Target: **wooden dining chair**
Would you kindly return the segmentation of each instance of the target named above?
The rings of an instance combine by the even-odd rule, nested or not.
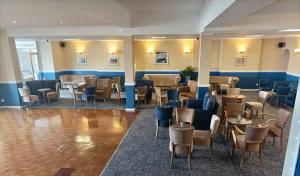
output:
[[[135,96],[135,98],[137,102],[137,104],[140,104],[140,101],[144,101],[144,104],[146,104],[146,98],[147,90],[147,86],[142,86],[144,87],[137,87],[137,92]]]
[[[228,88],[227,91],[227,95],[240,95],[240,88]]]
[[[193,139],[193,128],[176,128],[171,126],[169,129],[170,139],[170,145],[169,149],[171,153],[171,159],[170,168],[172,168],[173,162],[173,160],[176,156],[176,154],[183,154],[188,156],[188,166],[190,170],[191,168],[191,164]]]
[[[263,119],[264,117],[264,111],[266,103],[269,98],[271,98],[272,94],[268,92],[264,91],[259,91],[257,99],[257,101],[250,102],[246,102],[245,109],[250,109],[250,117],[254,116],[253,115],[253,111],[256,111],[256,117],[258,116],[258,112],[260,111]]]
[[[291,116],[291,112],[288,111],[283,109],[279,109],[278,113],[276,114],[264,113],[265,116],[269,116],[274,117],[267,121],[267,124],[270,125],[270,130],[269,128],[268,136],[273,138],[273,146],[275,143],[275,139],[278,138],[280,139],[280,148],[281,154],[283,151],[283,141],[284,127],[286,126],[287,122]]]
[[[234,126],[234,128],[231,132],[231,155],[233,160],[233,158],[235,149],[239,149],[241,153],[240,169],[242,169],[244,165],[244,156],[246,152],[250,152],[248,153],[254,152],[259,154],[259,160],[260,164],[262,163],[263,147],[265,139],[269,129],[269,125],[264,125],[266,126],[261,126],[257,127],[253,126],[246,126],[245,131],[245,132],[240,129],[236,126]]]
[[[245,111],[244,110],[245,104],[243,103],[227,103],[224,112],[224,128],[223,133],[225,137],[225,139],[226,141],[229,134],[229,129],[228,118],[232,117],[236,117],[240,116],[244,118],[248,118],[249,115],[250,114]]]
[[[188,123],[192,125],[194,120],[195,111],[194,109],[184,108],[179,107],[175,109],[176,113],[176,123],[178,124],[180,122]]]
[[[158,87],[154,87],[155,95],[156,93],[156,98],[155,105],[156,105],[158,101],[159,105],[160,106],[164,105],[167,100],[167,96],[163,94],[162,90],[160,90],[162,89]]]

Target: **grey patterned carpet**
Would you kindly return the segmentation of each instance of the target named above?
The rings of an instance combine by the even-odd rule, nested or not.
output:
[[[174,160],[173,168],[169,169],[170,160],[170,156],[168,148],[169,142],[169,138],[168,129],[160,130],[159,134],[159,138],[155,141],[155,119],[153,110],[149,109],[146,109],[141,111],[139,116],[130,129],[123,141],[120,145],[102,173],[103,176],[124,175],[219,175],[247,175],[251,176],[256,175],[278,176],[281,175],[284,159],[284,153],[281,157],[278,140],[274,146],[272,146],[272,139],[268,139],[265,146],[264,151],[263,165],[261,166],[257,165],[258,161],[256,154],[251,154],[246,160],[244,169],[240,173],[239,166],[240,156],[238,151],[235,152],[234,162],[232,161],[229,155],[229,145],[225,143],[221,134],[218,134],[214,143],[214,160],[210,159],[210,153],[207,147],[195,147],[193,153],[192,166],[191,170],[188,170],[187,162],[187,158],[183,156],[180,156]],[[255,92],[243,92],[243,94],[247,96],[248,101],[255,99]],[[268,105],[265,112],[276,113],[277,109]],[[289,124],[286,128],[284,136],[284,148],[286,147]]]

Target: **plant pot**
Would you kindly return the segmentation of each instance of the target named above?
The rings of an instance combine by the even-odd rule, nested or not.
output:
[[[188,83],[189,79],[190,81],[191,76],[185,76],[185,83]]]

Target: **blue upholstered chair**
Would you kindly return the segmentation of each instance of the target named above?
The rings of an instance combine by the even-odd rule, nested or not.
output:
[[[272,90],[271,83],[270,85],[270,80],[268,79],[259,79],[259,84],[258,82],[259,90],[262,91],[268,91]]]
[[[83,92],[82,96],[83,97],[81,97],[84,102],[85,102],[86,106],[87,106],[89,100],[92,100],[95,106],[96,102],[95,104],[95,95],[96,87],[88,86],[85,88],[84,94]]]
[[[171,124],[172,117],[173,113],[173,109],[174,108],[165,106],[159,107],[161,106],[156,106],[155,108],[156,124],[156,137],[157,139],[159,127],[165,127],[165,128],[170,126]]]
[[[284,101],[284,103],[286,106],[287,102],[288,95],[290,91],[290,87],[280,86],[278,86],[276,92],[278,94],[274,95],[276,96],[276,104],[281,103]]]
[[[167,90],[167,103],[165,103],[165,106],[176,107],[178,107],[180,103],[179,100],[179,91],[175,90]]]
[[[210,128],[210,126],[212,115],[217,114],[219,106],[219,105],[215,96],[211,95],[210,93],[206,93],[204,99],[205,100],[187,100],[186,104],[186,108],[196,109],[195,110],[195,116],[194,120],[193,125],[195,128],[195,130],[209,130]]]

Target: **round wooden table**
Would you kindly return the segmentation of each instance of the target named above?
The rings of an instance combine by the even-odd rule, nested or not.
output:
[[[233,98],[237,98],[238,100],[238,102],[243,102],[246,98],[246,96],[244,95],[225,95],[222,97]]]
[[[232,124],[233,125],[243,126],[250,125],[254,122],[253,121],[245,118],[241,118],[239,121],[238,118],[236,118],[230,117],[232,118],[228,118],[228,123]]]
[[[187,129],[191,128],[194,129],[194,126],[186,123],[180,124],[182,123],[177,123],[179,124],[174,124],[169,127],[183,129]]]
[[[47,98],[46,93],[52,89],[49,88],[43,88],[36,90],[42,94],[44,103],[46,103]]]

